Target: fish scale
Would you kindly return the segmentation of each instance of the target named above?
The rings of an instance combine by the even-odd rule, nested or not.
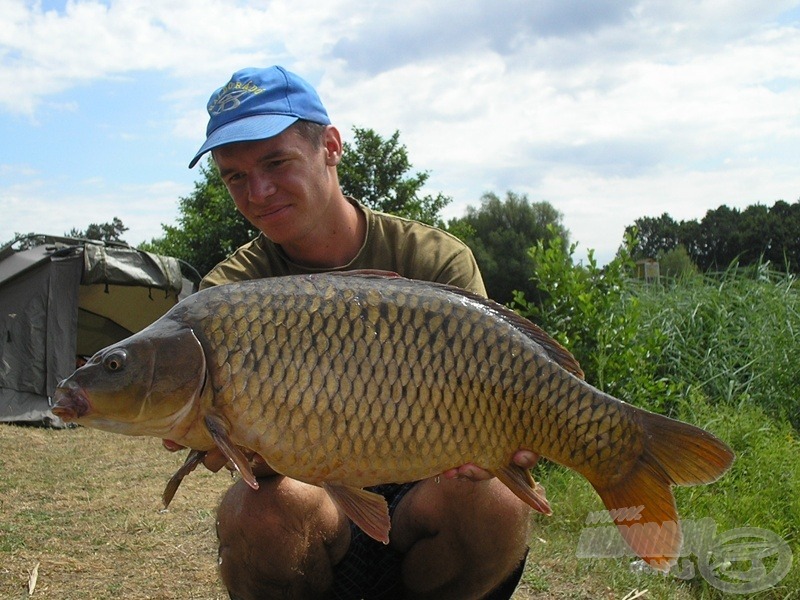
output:
[[[211,325],[201,330],[208,339],[219,339],[218,331],[236,331],[238,336],[227,336],[226,352],[217,354],[217,369],[226,374],[220,385],[221,404],[229,405],[236,414],[251,414],[248,406],[254,397],[288,396],[287,406],[293,407],[284,422],[290,431],[322,429],[309,407],[314,405],[327,406],[326,400],[304,375],[301,365],[307,365],[309,372],[318,373],[326,371],[318,364],[325,349],[317,347],[315,335],[333,321],[333,304],[329,302],[326,310],[319,297],[335,298],[337,292],[333,285],[322,289],[303,286],[303,295],[291,289],[284,294],[257,298],[242,296],[223,298],[207,306],[208,315],[198,314],[199,321]],[[343,431],[338,443],[344,452],[362,457],[362,462],[355,462],[356,470],[382,475],[367,467],[375,458],[367,441],[376,434],[371,424],[392,419],[393,415],[377,410],[368,411],[366,406],[381,407],[376,400],[384,392],[386,367],[399,359],[411,369],[421,369],[425,400],[435,397],[430,388],[442,390],[436,399],[452,399],[457,392],[453,380],[475,381],[463,368],[464,358],[482,338],[470,339],[475,312],[435,299],[417,302],[406,311],[407,294],[399,295],[396,304],[381,304],[382,296],[372,287],[359,295],[354,295],[350,289],[341,299],[349,301],[350,328],[338,328],[338,334],[346,339],[367,340],[352,346],[353,365],[367,365],[359,374],[350,374],[355,383],[355,395],[364,400],[341,412],[346,427],[333,426],[332,431]],[[278,361],[285,368],[276,378],[286,389],[271,390],[264,384],[273,378],[252,379],[249,388],[238,381],[252,372],[245,367],[251,355],[249,339],[259,338],[265,346],[279,337],[284,339],[275,347],[286,350]],[[441,427],[436,419],[425,425],[422,421],[421,403],[413,402],[406,417],[410,427],[401,432],[412,450],[422,453],[445,449],[438,443]],[[448,418],[461,420],[465,432],[459,440],[466,446],[490,444],[487,429],[473,425],[472,420],[483,422],[485,410],[464,411],[465,406],[481,406],[482,397],[469,390],[462,396],[464,407],[452,402]],[[492,369],[490,386],[493,392],[520,394],[528,379],[510,377],[514,365],[504,364],[502,370]],[[510,357],[531,362],[519,344],[511,349],[512,340],[491,335],[489,361]],[[566,430],[563,422],[545,430],[546,440],[557,448],[555,460],[565,459],[558,431]],[[309,468],[309,460],[301,463],[276,465],[281,469],[305,476],[297,467]],[[569,395],[568,382],[562,377],[558,382],[559,388],[541,396]],[[508,412],[499,411],[499,430],[507,430]],[[340,373],[327,369],[329,382],[340,381]],[[264,312],[277,305],[274,318],[264,317]],[[244,308],[254,304],[261,306],[260,312],[249,312]],[[271,332],[261,325],[265,318],[275,327]],[[248,419],[254,423],[270,423],[269,419]],[[404,351],[413,347],[412,363]],[[314,443],[313,439],[299,437],[302,443]],[[269,436],[258,430],[255,435],[262,439]],[[284,448],[282,456],[292,456],[290,449]],[[292,345],[289,332],[298,332]],[[466,449],[452,459],[468,455]],[[495,435],[491,441],[500,444],[499,436]],[[213,318],[219,309],[222,319]],[[229,306],[240,307],[231,311],[224,310]],[[325,458],[311,454],[312,460]],[[458,377],[443,377],[454,372]]]
[[[203,453],[218,447],[254,488],[258,485],[246,456],[257,452],[275,471],[325,488],[346,514],[375,539],[388,541],[389,519],[384,498],[360,488],[376,484],[423,479],[471,462],[495,475],[526,503],[543,512],[551,512],[542,487],[510,460],[516,450],[524,448],[578,471],[590,481],[614,515],[622,508],[641,506],[640,523],[663,525],[678,522],[671,486],[707,483],[719,477],[732,462],[732,452],[705,430],[627,405],[587,384],[575,359],[542,330],[498,304],[451,287],[372,273],[351,273],[285,277],[244,282],[212,288],[188,297],[146,330],[102,351],[58,387],[54,412],[64,419],[132,435],[155,435],[195,449],[164,491],[168,503],[183,476],[197,465]],[[655,537],[619,522],[621,533],[632,549],[657,568],[665,568],[680,554],[679,526]],[[128,404],[137,407],[137,419],[116,417]],[[148,394],[141,394],[143,380],[153,382]]]

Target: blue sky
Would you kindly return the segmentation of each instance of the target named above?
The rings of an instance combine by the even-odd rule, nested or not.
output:
[[[162,234],[161,224],[175,224],[179,197],[190,194],[198,174],[186,165],[204,139],[206,98],[239,67],[281,64],[311,80],[347,140],[353,126],[372,128],[386,136],[399,129],[415,170],[430,170],[428,191],[453,197],[445,216],[462,216],[467,205],[477,206],[483,193],[523,192],[532,201],[547,200],[560,210],[581,254],[592,247],[602,262],[609,259],[621,242],[623,229],[639,217],[669,213],[677,219],[698,219],[721,204],[739,207],[800,199],[800,1],[726,1],[514,0],[490,3],[477,0],[408,1],[401,4],[350,0],[237,1],[215,0],[147,0],[44,2],[0,1],[0,243],[30,231],[58,234],[118,217],[130,228],[125,238],[134,245]]]

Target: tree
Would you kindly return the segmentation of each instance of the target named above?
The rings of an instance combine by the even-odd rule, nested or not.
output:
[[[129,230],[118,217],[113,217],[111,223],[90,224],[85,231],[74,228],[65,234],[67,237],[101,240],[107,242],[119,242],[124,243],[121,237],[125,231]]]
[[[429,178],[429,173],[425,171],[407,175],[412,166],[408,158],[406,147],[399,142],[399,131],[395,131],[387,140],[371,129],[353,127],[354,145],[343,142],[343,156],[338,169],[340,184],[344,193],[357,199],[370,208],[435,225],[442,225],[440,212],[452,199],[441,194],[420,196],[420,191]]]
[[[201,181],[195,182],[194,191],[188,196],[179,199],[178,226],[162,225],[164,236],[143,245],[142,249],[179,258],[192,265],[201,275],[205,275],[219,262],[240,246],[256,236],[257,232],[235,207],[212,159],[208,158],[205,164],[200,164]]]
[[[535,262],[528,250],[540,242],[559,238],[564,245],[568,244],[568,232],[562,222],[562,214],[547,201],[531,203],[526,196],[507,191],[505,201],[493,193],[483,194],[480,208],[468,207],[466,216],[460,219],[453,219],[448,224],[448,231],[460,230],[466,232],[464,239],[474,253],[484,279],[488,295],[498,302],[507,303],[512,301],[515,291],[522,291],[529,301],[536,301],[539,296],[536,284],[530,279],[534,276]]]
[[[717,269],[725,270],[734,260],[740,257],[743,249],[740,213],[738,209],[722,205],[716,209],[707,211],[700,223],[697,244],[698,255],[692,258],[702,270]]]
[[[655,258],[664,253],[674,249],[680,242],[680,224],[664,212],[660,217],[642,217],[634,221],[634,225],[626,227],[625,234],[631,236],[636,228],[636,245],[634,249],[634,259],[640,259]]]
[[[666,213],[657,218],[645,217],[636,220],[633,225],[626,228],[626,235],[631,234],[635,227],[638,240],[634,253],[636,258],[659,258],[666,255],[682,246],[687,256],[682,256],[683,250],[669,257],[674,260],[683,261],[688,257],[702,271],[713,269],[725,270],[734,262],[743,266],[752,265],[767,261],[775,268],[782,271],[800,272],[800,201],[791,204],[779,199],[771,208],[761,204],[750,205],[743,210],[722,205],[715,209],[708,210],[702,219],[677,222]]]
[[[684,278],[697,274],[698,270],[696,266],[692,261],[684,245],[680,244],[671,250],[659,254],[657,258],[660,266],[660,274],[667,277]]]
[[[769,210],[772,234],[772,243],[769,251],[768,258],[782,269],[795,273],[800,272],[800,199],[792,205],[780,199]]]

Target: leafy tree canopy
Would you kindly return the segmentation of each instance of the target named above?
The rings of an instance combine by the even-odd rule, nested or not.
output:
[[[508,191],[504,200],[492,192],[482,195],[480,208],[468,207],[466,217],[451,220],[448,224],[448,230],[452,232],[459,231],[474,253],[484,279],[489,296],[499,302],[510,303],[514,297],[514,291],[521,291],[531,300],[538,298],[537,286],[531,279],[536,267],[535,261],[528,250],[540,242],[558,239],[561,244],[567,245],[569,233],[562,223],[562,214],[546,201],[530,203],[526,195]]]
[[[635,257],[640,258],[657,258],[662,254],[675,248],[680,242],[680,232],[681,224],[676,222],[667,212],[658,217],[643,217],[636,219],[635,224],[626,228],[625,233],[630,237],[636,229],[636,240]]]
[[[429,173],[424,171],[409,175],[412,166],[409,160],[406,147],[399,142],[399,131],[395,131],[389,138],[385,138],[371,129],[353,127],[354,141],[352,145],[347,142],[343,143],[343,157],[338,169],[340,184],[344,193],[357,199],[370,208],[435,225],[442,225],[440,212],[452,199],[441,194],[433,195],[421,195],[421,190],[429,178]]]
[[[771,207],[759,204],[749,206],[743,210],[722,205],[715,209],[709,210],[701,220],[676,221],[666,213],[657,218],[641,217],[625,230],[630,235],[635,229],[638,241],[634,251],[635,258],[660,258],[683,247],[687,256],[702,270],[716,269],[721,270],[736,262],[744,266],[769,261],[775,268],[797,273],[800,269],[800,200],[792,205],[780,199]]]
[[[121,237],[128,229],[118,217],[114,217],[111,223],[90,224],[84,231],[74,227],[69,231],[64,233],[64,237],[94,240],[98,240],[106,242],[116,242],[124,244],[127,243]],[[14,238],[5,244],[0,244],[0,246],[12,246],[19,251],[26,250],[46,243],[47,236],[54,235],[51,233],[45,234],[34,232],[30,232],[26,234],[15,232]]]
[[[206,274],[218,263],[240,246],[256,236],[257,232],[237,210],[226,188],[212,159],[208,158],[205,163],[200,164],[201,179],[195,183],[194,191],[188,196],[180,198],[179,203],[178,225],[162,225],[164,236],[143,245],[142,249],[182,259],[194,267],[202,275]]]
[[[122,236],[124,232],[129,230],[118,217],[113,217],[112,223],[89,224],[85,231],[73,228],[65,234],[67,237],[82,238],[96,240],[101,240],[107,242],[120,242],[124,243]]]

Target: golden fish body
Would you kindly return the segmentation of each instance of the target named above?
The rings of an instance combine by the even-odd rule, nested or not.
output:
[[[632,407],[607,399],[554,362],[525,332],[514,326],[497,326],[497,319],[483,303],[461,296],[455,303],[449,290],[429,286],[421,297],[416,283],[403,279],[343,281],[339,275],[327,278],[301,278],[223,286],[208,300],[186,308],[185,321],[195,323],[194,331],[206,351],[216,411],[233,425],[234,441],[261,454],[277,470],[311,482],[334,481],[360,486],[424,478],[469,461],[496,468],[506,465],[516,448],[527,447],[572,468],[595,471],[602,476],[615,476],[620,461],[641,451],[641,427],[621,414]]]
[[[362,529],[379,539],[388,539],[388,521],[381,498],[359,489],[373,484],[419,480],[470,462],[489,470],[538,511],[549,512],[547,501],[528,473],[510,463],[514,452],[523,447],[580,472],[594,485],[609,509],[640,507],[641,523],[658,523],[663,531],[656,539],[619,527],[632,549],[658,567],[679,556],[680,534],[661,526],[678,521],[670,485],[712,482],[729,466],[733,456],[724,444],[701,429],[624,404],[586,383],[574,358],[541,330],[495,303],[446,286],[367,274],[322,274],[257,280],[211,288],[187,298],[149,328],[101,352],[61,385],[55,410],[64,418],[123,433],[167,438],[200,451],[219,446],[255,488],[256,483],[240,448],[257,452],[277,472],[325,487]],[[362,516],[363,504],[371,504],[376,517]]]

